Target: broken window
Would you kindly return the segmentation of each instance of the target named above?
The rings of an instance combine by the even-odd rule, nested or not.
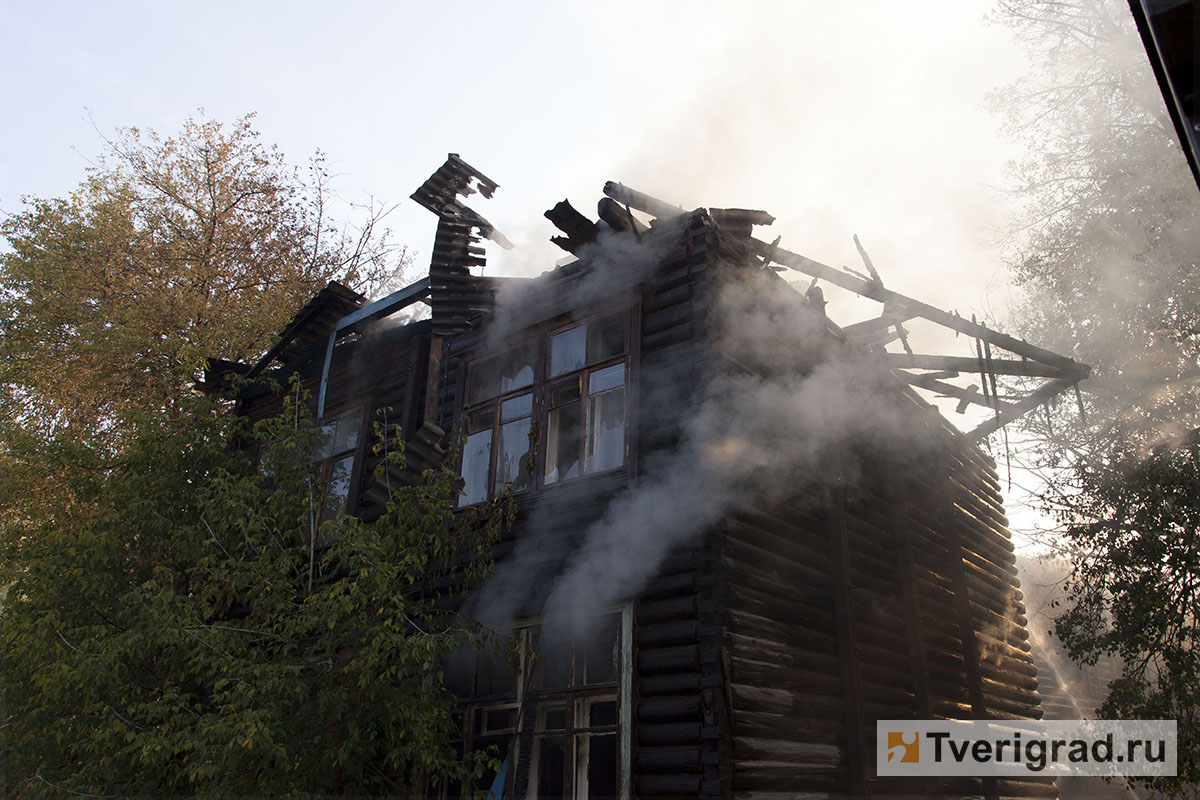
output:
[[[626,427],[628,354],[628,314],[623,311],[553,331],[505,353],[481,359],[470,366],[465,398],[465,438],[462,456],[463,493],[460,506],[475,504],[501,491],[532,488],[530,431],[544,431],[544,461],[539,483],[546,485],[622,467],[626,464]]]
[[[479,502],[502,490],[516,491],[529,486],[530,435],[534,412],[533,393],[527,390],[533,385],[537,360],[537,341],[481,361],[471,366],[467,392],[468,403],[472,406],[466,417],[466,436],[462,456],[463,492],[460,507]]]
[[[625,464],[626,374],[626,314],[619,313],[573,327],[554,335],[551,340],[551,375],[554,381],[550,387],[544,480],[546,484],[621,467]]]
[[[484,776],[475,787],[499,797],[515,797],[519,787],[516,764],[524,756],[530,768],[524,780],[524,798],[627,798],[630,749],[628,725],[631,679],[631,612],[627,610],[601,617],[585,634],[574,634],[556,645],[540,642],[541,627],[533,624],[516,631],[522,655],[517,673],[496,663],[496,656],[479,649],[472,656],[474,667],[459,673],[457,693],[463,700],[463,746],[470,751],[492,747],[503,764],[497,774]],[[456,785],[446,797],[463,790]]]

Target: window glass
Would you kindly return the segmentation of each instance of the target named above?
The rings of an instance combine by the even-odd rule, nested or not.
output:
[[[339,453],[355,449],[358,439],[360,421],[358,415],[354,415],[330,421],[320,426],[319,437],[314,454],[314,459],[327,459]]]
[[[477,410],[472,412],[467,416],[466,431],[469,435],[483,430],[490,430],[493,423],[494,411],[494,407]]]
[[[536,796],[540,798],[561,798],[565,796],[565,773],[564,742],[562,736],[549,736],[540,738],[537,754],[538,758]]]
[[[503,394],[533,385],[534,377],[534,367],[536,360],[536,346],[532,343],[505,354],[501,360],[499,393]]]
[[[354,459],[352,455],[331,462],[325,505],[322,515],[322,519],[333,519],[338,517],[345,509],[350,493],[350,488]]]
[[[587,364],[594,364],[616,356],[626,352],[625,335],[625,313],[618,313],[586,325],[588,330],[587,351]]]
[[[587,757],[587,798],[591,800],[614,798],[618,796],[617,786],[618,764],[617,738],[615,734],[601,735],[591,734],[586,736],[588,752]]]
[[[473,363],[470,368],[467,395],[467,404],[473,404],[499,395],[499,361],[495,358]]]
[[[476,683],[476,692],[479,696],[508,695],[513,692],[514,684],[514,673],[505,652],[495,650],[480,651],[477,664]]]
[[[527,393],[506,400],[501,403],[501,421],[508,421],[518,417],[527,416],[532,413],[533,403],[533,397],[531,393]]]
[[[583,677],[583,683],[592,684],[609,682],[616,679],[617,669],[619,618],[615,616],[604,617],[602,623],[588,641],[577,649],[583,653],[582,658],[577,654],[577,660],[583,660],[586,671]]]
[[[566,688],[569,684],[569,674],[571,655],[571,649],[568,643],[552,643],[540,642],[539,647],[539,656],[535,669],[535,680],[536,688],[549,689]]]
[[[546,462],[545,481],[550,483],[579,476],[581,469],[583,434],[583,406],[580,400],[579,381],[575,379],[552,390],[550,394],[550,409],[547,420]]]
[[[622,363],[598,370],[592,372],[589,377],[589,393],[593,394],[624,385],[625,375],[625,365]]]
[[[548,731],[563,730],[566,728],[566,707],[548,708],[543,710],[540,730]]]
[[[460,505],[464,506],[483,501],[488,495],[488,475],[490,467],[492,431],[491,427],[469,434],[463,448],[463,460],[462,475],[465,483]]]
[[[587,472],[592,473],[619,467],[623,464],[625,436],[624,432],[625,414],[624,389],[620,388],[590,397],[590,428],[588,437]]]
[[[534,366],[536,362],[536,342],[531,342],[508,352],[480,361],[472,365],[469,376],[467,395],[467,404],[473,404],[532,385],[534,378]]]
[[[614,699],[613,701],[595,702],[590,705],[588,721],[587,724],[592,727],[612,726],[617,724],[617,704]]]
[[[579,326],[557,334],[552,338],[551,347],[551,377],[555,377],[584,367],[587,362],[587,326]]]
[[[500,427],[499,446],[497,465],[496,486],[498,490],[503,489],[516,490],[527,487],[529,474],[526,456],[530,450],[530,442],[529,438],[531,422],[529,416],[511,422],[505,423]]]
[[[358,440],[360,421],[358,414],[350,417],[343,418],[337,421],[335,434],[333,438],[333,453],[343,452],[355,449]]]

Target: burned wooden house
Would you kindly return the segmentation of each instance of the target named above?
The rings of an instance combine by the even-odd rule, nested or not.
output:
[[[617,184],[606,185],[597,223],[562,202],[547,214],[564,235],[555,240],[578,258],[533,280],[483,279],[481,237],[503,239],[466,201],[474,191],[488,198],[497,185],[454,155],[412,196],[440,219],[428,277],[376,303],[332,283],[303,308],[254,370],[299,369],[314,390],[319,417],[332,433],[320,457],[333,502],[352,514],[377,515],[381,498],[369,461],[374,420],[401,427],[415,466],[440,458],[452,434],[460,437],[463,507],[508,489],[520,508],[518,524],[496,548],[498,588],[484,588],[477,612],[502,615],[515,635],[533,644],[558,605],[589,618],[517,666],[484,653],[452,679],[462,703],[464,748],[495,745],[506,758],[502,774],[488,780],[496,797],[613,797],[1054,796],[1047,779],[900,780],[876,775],[875,731],[878,719],[1039,718],[1037,684],[995,465],[973,441],[1086,376],[1086,367],[886,290],[867,258],[868,276],[830,268],[755,238],[753,228],[772,222],[766,213],[733,209],[682,210]],[[843,329],[827,317],[817,279],[806,294],[779,277],[785,267],[884,303],[883,316]],[[924,357],[909,350],[904,322],[925,318],[975,338],[979,358]],[[957,432],[912,386],[990,408],[990,419],[969,436]],[[995,373],[1045,379],[1024,401],[998,398]],[[429,304],[429,317],[401,325],[394,315],[418,302]],[[955,386],[952,375],[983,369],[983,391]],[[272,397],[246,399],[245,413],[269,414]],[[887,427],[846,423],[868,415],[889,416]],[[817,374],[834,374],[837,391],[821,393]],[[772,402],[742,407],[745,387]],[[1016,353],[1020,359],[993,358],[992,347]],[[845,379],[847,368],[870,386]]]

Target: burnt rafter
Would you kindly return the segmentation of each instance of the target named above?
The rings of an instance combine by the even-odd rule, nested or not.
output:
[[[1088,366],[909,297],[884,287],[868,258],[863,258],[873,276],[867,279],[828,266],[757,239],[750,239],[756,252],[765,258],[884,304],[883,327],[894,324],[899,331],[899,320],[920,318],[972,337],[987,345],[987,358],[976,358],[906,353],[885,353],[886,363],[908,383],[930,389],[960,400],[959,409],[964,410],[964,404],[976,404],[993,409],[994,417],[967,433],[970,439],[979,440],[1077,384],[1091,374]],[[1002,400],[986,390],[988,380],[994,381],[996,374],[1050,379],[1017,401]],[[964,390],[915,370],[940,373],[979,372],[984,383],[984,393]],[[991,345],[1018,356],[1020,360],[991,358]]]
[[[855,236],[855,243],[869,275],[834,268],[778,246],[779,239],[769,243],[747,235],[748,244],[765,266],[779,264],[812,277],[814,286],[819,279],[883,304],[882,315],[841,329],[848,340],[863,347],[878,349],[899,338],[906,352],[900,353],[883,352],[885,364],[908,383],[958,399],[960,414],[971,403],[992,409],[995,416],[966,434],[976,442],[1089,377],[1089,366],[886,288],[865,249]],[[973,338],[980,344],[978,358],[912,353],[903,322],[919,318]],[[683,213],[683,209],[615,182],[608,182],[603,193],[619,202],[663,220]],[[995,390],[996,375],[1049,379],[1019,399],[1000,399]],[[944,378],[955,377],[960,373],[978,373],[984,391],[963,388],[944,382]],[[745,212],[761,215],[746,220],[754,225],[769,224],[774,220],[764,212]],[[1019,357],[1015,359],[991,357],[992,346]]]
[[[499,185],[461,159],[457,154],[450,153],[445,163],[411,195],[412,199],[438,216],[439,221],[432,254],[429,274],[432,314],[435,330],[440,335],[467,329],[474,313],[491,310],[494,293],[489,282],[470,273],[471,266],[485,266],[484,250],[479,244],[484,237],[509,250],[512,244],[481,215],[462,202],[475,192],[489,199]]]

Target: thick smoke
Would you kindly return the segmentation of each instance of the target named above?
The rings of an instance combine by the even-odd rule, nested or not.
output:
[[[688,400],[677,411],[684,419],[680,444],[648,462],[634,483],[611,503],[602,517],[588,527],[577,550],[564,554],[565,538],[552,536],[555,522],[548,514],[522,531],[513,556],[500,563],[493,581],[480,593],[475,611],[484,623],[503,628],[537,595],[542,581],[553,580],[544,609],[545,624],[552,629],[567,626],[579,633],[597,614],[640,592],[674,548],[699,541],[705,530],[737,503],[804,497],[817,504],[834,489],[853,487],[866,461],[916,447],[915,405],[898,396],[887,370],[869,355],[852,352],[832,339],[824,313],[774,275],[749,269],[742,278],[716,289],[708,311],[710,342],[705,379],[699,386],[645,385],[656,377],[648,368],[636,375],[643,407]],[[604,240],[591,255],[598,265],[579,285],[571,299],[586,301],[611,295],[614,286],[631,286],[657,264],[658,253],[627,235]],[[504,299],[516,304],[499,312],[509,332],[525,312],[524,295],[514,292]]]
[[[582,547],[572,555],[566,570],[556,581],[544,613],[550,622],[569,621],[576,628],[600,610],[635,594],[652,578],[671,549],[699,540],[704,531],[737,503],[804,498],[817,505],[836,488],[852,488],[861,474],[864,454],[874,457],[915,446],[910,406],[886,384],[887,371],[869,356],[838,351],[825,329],[824,315],[806,303],[800,293],[763,273],[752,273],[720,290],[710,311],[710,329],[715,333],[713,359],[727,364],[710,377],[697,407],[691,410],[681,445],[657,463],[653,471],[612,504],[602,519],[588,529]]]

